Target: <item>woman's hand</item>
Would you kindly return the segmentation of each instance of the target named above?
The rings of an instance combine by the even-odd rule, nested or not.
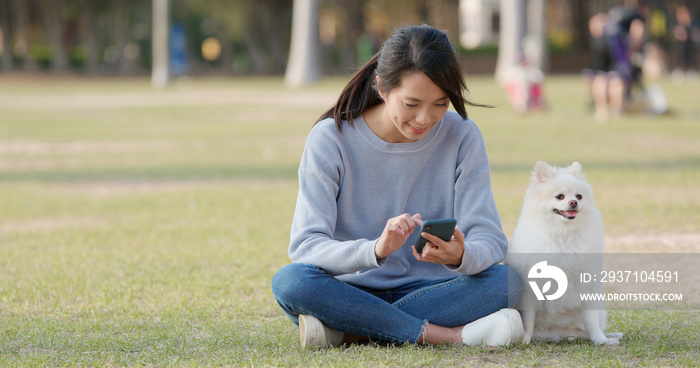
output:
[[[451,241],[447,242],[434,235],[425,232],[420,235],[429,241],[423,249],[422,254],[418,252],[413,245],[412,249],[414,256],[418,261],[449,265],[457,267],[461,265],[464,252],[464,242],[465,236],[456,226]]]
[[[398,250],[405,242],[416,226],[420,227],[423,222],[419,213],[411,216],[407,213],[402,214],[402,215],[389,219],[380,237],[375,245],[375,255],[378,259],[386,257]]]

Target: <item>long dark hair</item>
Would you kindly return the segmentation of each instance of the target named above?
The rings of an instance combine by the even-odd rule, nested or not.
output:
[[[375,76],[379,76],[383,85],[383,92],[388,92],[401,85],[401,79],[404,72],[422,71],[439,87],[447,94],[452,105],[462,118],[467,119],[466,105],[486,107],[488,106],[471,102],[464,96],[468,91],[460,63],[457,58],[457,54],[446,33],[427,25],[411,26],[399,29],[384,43],[382,47],[353,77],[342,91],[336,104],[322,115],[317,122],[332,117],[338,130],[342,130],[342,121],[347,120],[349,124],[365,110],[382,102],[377,90]]]

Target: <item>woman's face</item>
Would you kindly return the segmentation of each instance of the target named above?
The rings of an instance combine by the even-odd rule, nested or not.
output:
[[[431,128],[443,118],[449,106],[450,101],[448,95],[439,87],[424,73],[420,71],[404,73],[400,85],[389,92],[381,92],[382,88],[381,80],[377,77],[380,94],[386,104],[382,121],[390,135],[383,138],[391,143],[404,143],[416,141],[425,136]]]

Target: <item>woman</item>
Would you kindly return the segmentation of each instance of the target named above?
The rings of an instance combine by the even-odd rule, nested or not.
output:
[[[476,125],[466,117],[465,103],[472,105],[463,94],[467,89],[454,49],[444,32],[425,25],[400,29],[386,41],[381,50],[352,79],[341,94],[336,105],[324,114],[310,132],[299,168],[299,192],[292,226],[289,253],[293,263],[281,269],[273,278],[272,287],[276,300],[290,319],[299,326],[303,346],[331,346],[370,339],[402,343],[436,344],[443,343],[505,345],[522,339],[522,325],[518,312],[510,308],[516,305],[522,290],[522,282],[514,270],[499,264],[505,256],[508,241],[503,233],[490,186],[490,170],[483,139]],[[459,222],[450,241],[446,242],[428,234],[423,234],[429,242],[420,255],[413,246],[423,219],[455,218]],[[451,102],[457,112],[447,111]]]

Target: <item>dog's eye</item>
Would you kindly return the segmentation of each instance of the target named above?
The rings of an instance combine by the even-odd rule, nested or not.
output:
[[[554,197],[559,200],[563,200],[565,197],[565,195],[563,194],[559,194]]]
[[[579,201],[580,200],[584,197],[580,194],[577,194],[576,197]]]

